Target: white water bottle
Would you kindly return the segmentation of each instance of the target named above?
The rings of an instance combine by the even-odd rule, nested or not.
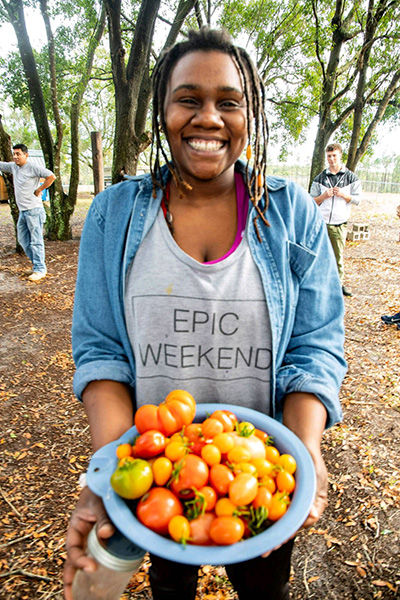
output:
[[[132,576],[140,567],[145,551],[126,538],[117,530],[111,538],[99,540],[94,526],[89,534],[87,542],[87,555],[95,559],[97,566],[96,571],[90,572],[78,570],[74,579],[72,589],[73,600],[119,600]]]

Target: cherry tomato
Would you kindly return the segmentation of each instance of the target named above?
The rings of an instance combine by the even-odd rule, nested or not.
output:
[[[116,455],[119,460],[120,460],[127,457],[132,456],[132,447],[130,443],[119,444],[116,450]]]
[[[192,423],[185,427],[185,437],[187,437],[189,442],[191,452],[200,456],[201,452],[201,448],[205,445],[206,441],[202,433],[201,426],[199,423]]]
[[[282,517],[286,513],[289,503],[289,499],[287,494],[279,491],[272,495],[271,503],[268,510],[268,519],[272,521],[276,521]]]
[[[256,468],[258,477],[262,477],[266,475],[270,475],[272,474],[274,469],[274,465],[269,460],[260,458],[255,458],[257,459],[252,459],[251,462]]]
[[[201,458],[208,464],[206,465],[212,466],[221,462],[221,453],[219,449],[216,445],[212,444],[205,444],[201,450]]]
[[[253,458],[250,452],[247,448],[240,446],[236,446],[228,452],[227,458],[229,463],[237,463],[248,462]]]
[[[269,509],[270,506],[272,501],[272,494],[268,489],[267,487],[263,486],[262,486],[258,488],[258,491],[256,496],[252,503],[253,508],[264,507],[268,509]]]
[[[227,411],[221,410],[216,410],[218,411],[214,411],[211,415],[211,418],[216,419],[222,423],[224,432],[230,432],[234,431],[235,424],[234,420],[230,417]],[[236,421],[236,416],[235,419]]]
[[[168,524],[168,530],[169,534],[174,541],[181,543],[186,543],[190,535],[190,524],[187,518],[181,515],[176,515],[171,518]]]
[[[211,467],[210,472],[210,482],[212,486],[216,491],[219,496],[224,496],[228,494],[229,488],[230,483],[234,480],[234,476],[232,472],[226,465],[220,464],[216,464]]]
[[[194,519],[190,521],[190,534],[189,543],[197,545],[212,545],[213,541],[210,536],[210,529],[211,525],[215,518],[215,514],[212,512],[207,512]]]
[[[200,494],[202,494],[204,498],[204,510],[207,512],[214,510],[217,500],[217,495],[214,489],[210,486],[204,486],[199,489]]]
[[[285,471],[279,471],[276,477],[276,484],[279,491],[283,491],[288,493],[288,494],[292,493],[295,488],[295,480],[292,474]]]
[[[189,449],[188,445],[182,439],[178,440],[173,440],[168,443],[165,448],[164,452],[165,456],[173,462],[180,460],[185,457],[188,453]]]
[[[276,447],[267,445],[265,448],[265,458],[271,462],[271,463],[276,464],[280,456],[280,453]]]
[[[248,462],[243,462],[241,463],[235,463],[233,466],[233,472],[236,476],[240,473],[249,473],[254,476],[257,477],[257,471],[256,467],[252,464]]]
[[[210,538],[218,545],[229,545],[238,542],[243,536],[245,527],[241,519],[231,516],[222,516],[220,517],[216,517],[211,524],[210,529]]]
[[[232,516],[238,507],[227,497],[223,497],[223,498],[218,499],[216,504],[215,507],[215,512],[218,517],[221,516]]]
[[[166,446],[166,439],[164,435],[159,431],[155,430],[147,430],[136,439],[133,448],[133,455],[138,458],[150,458],[158,455],[162,453]]]
[[[151,466],[147,461],[140,459],[135,459],[131,461],[126,461],[118,465],[117,468],[111,476],[110,481],[113,490],[120,496],[126,499],[135,499],[140,497],[149,490],[153,482],[153,474]]]
[[[181,503],[177,497],[168,489],[161,487],[153,487],[139,500],[136,510],[136,514],[139,521],[144,525],[153,531],[165,536],[168,532],[168,524],[174,515],[183,515],[183,508]]]
[[[268,442],[270,438],[269,439],[269,435],[265,432],[261,430],[256,428],[254,432],[254,435],[263,441],[264,444]]]
[[[259,483],[260,486],[264,486],[273,494],[276,490],[276,484],[275,479],[268,475],[265,475],[260,478]]]
[[[256,497],[258,490],[258,482],[255,476],[248,473],[239,473],[229,487],[229,499],[238,506],[246,505],[252,502]]]
[[[171,490],[181,498],[189,498],[194,496],[193,488],[198,489],[207,484],[209,476],[209,469],[206,463],[201,458],[194,454],[190,454],[174,465],[174,470],[172,474],[172,480],[170,486]]]
[[[238,423],[237,427],[237,431],[240,436],[245,437],[249,437],[254,434],[255,430],[255,426],[252,423],[243,421],[243,422]]]
[[[213,444],[219,448],[221,454],[226,454],[235,447],[235,442],[234,438],[231,434],[227,432],[222,433],[218,434],[213,438]]]
[[[207,439],[213,439],[216,435],[221,433],[224,431],[224,427],[222,423],[218,420],[211,417],[209,417],[202,422],[201,427],[203,435]]]
[[[296,470],[297,465],[295,459],[292,455],[288,454],[281,454],[277,462],[277,464],[281,466],[284,470],[291,474],[293,474]]]
[[[162,486],[166,485],[170,478],[173,470],[173,465],[171,461],[166,457],[157,457],[152,466],[153,471],[154,481],[157,486]]]

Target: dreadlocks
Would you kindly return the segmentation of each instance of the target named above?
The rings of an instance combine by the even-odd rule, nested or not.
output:
[[[163,104],[166,94],[168,82],[173,69],[179,60],[188,53],[199,51],[207,52],[216,51],[227,54],[232,58],[238,69],[242,78],[247,110],[247,132],[249,143],[246,154],[247,159],[246,170],[246,184],[250,199],[257,212],[253,222],[258,238],[261,242],[257,221],[260,217],[266,225],[270,225],[265,216],[268,205],[268,195],[266,183],[266,149],[268,138],[268,126],[264,108],[265,97],[263,84],[251,59],[245,50],[232,44],[229,33],[224,30],[214,30],[204,27],[199,31],[191,30],[187,41],[178,43],[164,52],[160,57],[153,72],[153,107],[152,128],[151,171],[154,196],[156,187],[160,187],[165,193],[166,184],[163,180],[161,172],[161,160],[166,163],[181,193],[191,187],[184,180],[178,169],[167,155],[163,146],[161,138],[161,132],[167,133]],[[263,194],[265,199],[263,208],[259,205]],[[254,119],[254,132],[252,132],[252,123]],[[254,160],[250,169],[250,160]]]

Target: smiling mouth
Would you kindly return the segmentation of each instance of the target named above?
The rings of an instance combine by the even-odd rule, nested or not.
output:
[[[216,140],[208,140],[210,141],[195,139],[188,139],[187,142],[189,146],[195,150],[199,151],[208,152],[214,152],[220,150],[225,144],[225,142]]]

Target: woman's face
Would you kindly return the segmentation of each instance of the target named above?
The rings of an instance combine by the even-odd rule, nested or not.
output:
[[[169,79],[164,106],[164,112],[168,138],[174,162],[178,167],[185,181],[192,184],[199,180],[207,181],[226,176],[227,182],[231,183],[235,163],[241,154],[247,141],[247,127],[246,102],[244,97],[242,80],[237,67],[229,55],[215,51],[196,51],[185,55],[176,64]]]

